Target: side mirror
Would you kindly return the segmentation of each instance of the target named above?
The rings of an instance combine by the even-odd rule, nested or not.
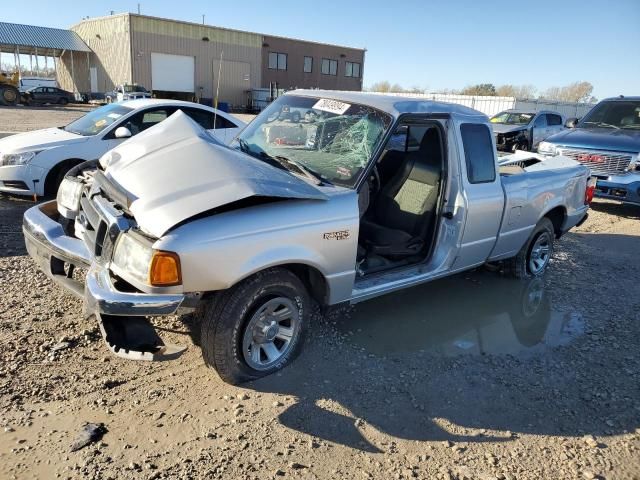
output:
[[[578,122],[578,119],[574,117],[567,119],[565,123],[565,127],[570,128],[575,128]]]
[[[115,138],[128,138],[132,136],[132,134],[130,130],[126,127],[118,127],[115,131]]]

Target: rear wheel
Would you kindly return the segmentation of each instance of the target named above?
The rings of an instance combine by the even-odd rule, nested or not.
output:
[[[201,325],[201,346],[205,363],[213,368],[225,382],[236,384],[266,376],[284,367],[296,357],[302,345],[309,317],[310,299],[300,279],[290,271],[282,268],[272,268],[256,274],[228,290],[222,292],[205,304],[198,314]]]
[[[20,94],[17,88],[11,85],[0,85],[0,104],[7,106],[13,106],[17,104],[20,98]]]
[[[69,103],[67,98],[62,98],[59,100],[59,104],[63,106],[67,105]]]
[[[517,278],[528,278],[542,275],[546,270],[550,262],[553,252],[554,236],[555,238],[553,223],[546,217],[539,221],[528,240],[519,252],[514,258],[505,261],[506,272]]]

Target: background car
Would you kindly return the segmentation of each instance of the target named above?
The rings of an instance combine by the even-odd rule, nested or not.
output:
[[[213,137],[222,143],[229,143],[246,124],[230,115],[207,106],[184,101],[170,100],[142,99],[110,104],[92,111],[63,127],[46,129],[14,135],[0,139],[0,192],[22,195],[50,196],[55,194],[60,183],[69,170],[84,161],[97,159],[126,139],[139,133],[164,120],[176,111],[181,110],[209,132]]]
[[[72,93],[56,87],[46,86],[41,86],[37,87],[31,88],[22,93],[23,101],[26,105],[37,104],[47,104],[45,103],[54,104],[65,105],[69,103],[75,102],[75,95]]]
[[[136,99],[151,98],[152,96],[150,92],[140,85],[129,85],[125,84],[116,86],[113,91],[107,92],[104,97],[106,103],[110,103]]]
[[[538,144],[546,138],[563,130],[564,126],[564,118],[560,113],[553,111],[531,111],[510,109],[499,113],[490,118],[496,140],[496,146],[499,151],[532,150],[537,148]]]

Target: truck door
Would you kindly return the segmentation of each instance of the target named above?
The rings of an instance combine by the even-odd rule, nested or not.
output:
[[[547,123],[545,114],[540,114],[535,120],[532,129],[532,143],[530,146],[531,150],[537,148],[537,145],[548,136],[547,131]]]
[[[484,263],[490,254],[494,246],[500,226],[504,205],[504,196],[500,178],[497,172],[496,149],[491,131],[488,125],[483,123],[470,123],[464,122],[458,122],[459,139],[458,143],[459,147],[462,178],[461,183],[463,187],[463,201],[466,212],[464,223],[464,231],[458,257],[454,264],[454,269],[469,267]]]

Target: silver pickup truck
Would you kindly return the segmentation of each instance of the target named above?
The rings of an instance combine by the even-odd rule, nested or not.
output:
[[[181,111],[104,155],[97,163],[80,165],[63,181],[56,200],[33,207],[24,215],[24,233],[28,251],[49,277],[84,298],[85,316],[95,316],[110,349],[120,357],[158,360],[180,354],[181,347],[163,343],[147,317],[194,311],[201,321],[201,345],[205,361],[227,382],[237,383],[269,374],[288,364],[301,349],[314,303],[324,307],[355,303],[492,262],[502,262],[506,271],[518,277],[542,275],[552,255],[554,240],[585,219],[593,189],[587,168],[566,158],[534,159],[499,167],[490,123],[485,115],[462,106],[391,96],[311,90],[288,92],[266,108],[228,147],[217,143]],[[292,109],[306,113],[295,119],[281,114]]]

